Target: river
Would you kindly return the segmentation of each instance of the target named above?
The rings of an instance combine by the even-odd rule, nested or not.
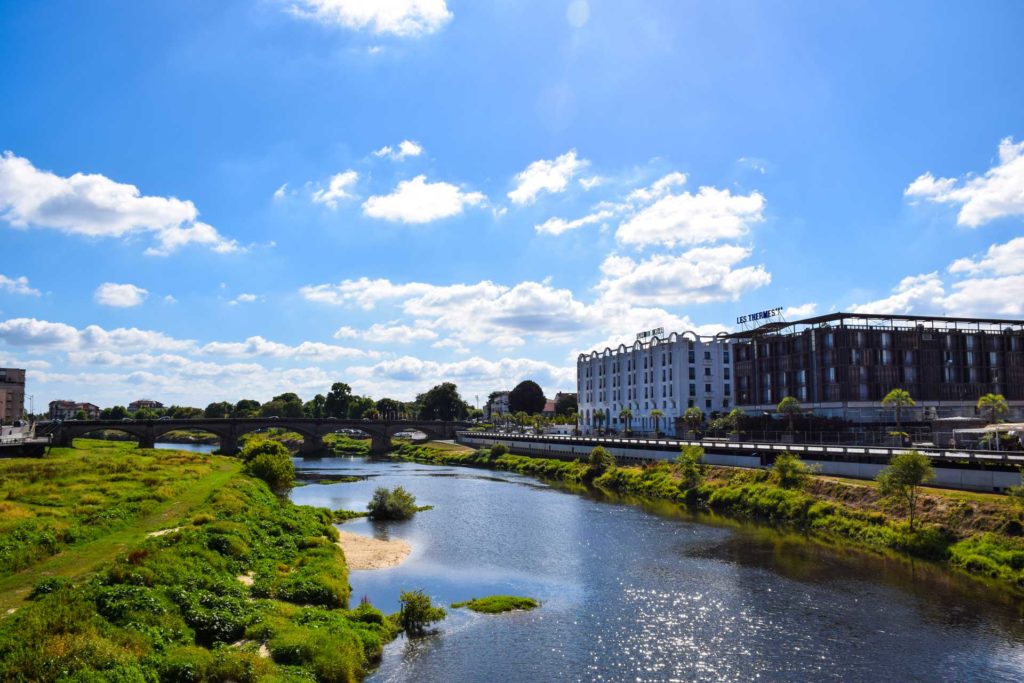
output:
[[[499,593],[530,596],[544,601],[537,611],[491,616],[451,609],[437,636],[411,642],[401,638],[387,647],[382,664],[369,681],[825,681],[1024,681],[1024,630],[1015,605],[1001,599],[998,591],[926,565],[822,546],[792,533],[681,512],[669,505],[635,504],[569,492],[524,476],[471,469],[338,458],[295,461],[299,470],[365,477],[359,482],[303,485],[292,492],[294,502],[361,511],[377,486],[405,485],[422,505],[436,506],[409,521],[383,524],[358,519],[343,525],[347,531],[408,540],[414,549],[407,562],[394,569],[350,572],[353,605],[364,595],[384,611],[397,611],[399,591],[422,588],[439,604]]]

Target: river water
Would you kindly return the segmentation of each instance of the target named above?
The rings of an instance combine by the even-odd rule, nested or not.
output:
[[[452,609],[437,635],[413,642],[400,638],[387,647],[382,664],[369,681],[1024,681],[1024,629],[1015,605],[998,591],[926,565],[822,546],[791,533],[681,512],[669,505],[631,503],[575,493],[522,476],[473,469],[338,458],[295,462],[300,471],[363,476],[355,483],[311,484],[294,489],[292,499],[297,503],[362,511],[376,486],[403,485],[416,496],[419,504],[436,506],[409,521],[383,524],[358,519],[344,524],[347,531],[408,540],[414,551],[402,566],[385,570],[351,572],[353,604],[364,595],[386,612],[397,611],[399,591],[421,588],[440,604],[493,594],[525,595],[544,601],[540,610],[492,616]]]

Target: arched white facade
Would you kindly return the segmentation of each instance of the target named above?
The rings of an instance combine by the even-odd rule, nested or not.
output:
[[[631,429],[638,432],[654,432],[657,428],[669,435],[675,435],[675,421],[691,406],[699,407],[707,416],[713,412],[726,413],[734,408],[732,343],[721,337],[703,337],[690,330],[618,347],[579,355],[577,363],[577,385],[581,431],[592,434],[600,425],[621,431],[627,426],[619,414],[627,407],[632,414]],[[661,410],[663,417],[651,416],[653,410]],[[596,415],[600,412],[606,417],[599,424]]]

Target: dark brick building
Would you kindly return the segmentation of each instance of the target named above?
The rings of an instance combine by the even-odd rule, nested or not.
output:
[[[891,411],[881,410],[881,399],[893,388],[905,388],[917,402],[913,417],[920,419],[973,414],[978,397],[988,393],[1002,394],[1011,406],[1010,419],[1024,416],[1024,321],[1011,320],[835,313],[792,322],[774,322],[731,335],[734,345],[737,405],[749,410],[772,410],[784,396],[793,396],[817,414],[861,421],[888,419]]]

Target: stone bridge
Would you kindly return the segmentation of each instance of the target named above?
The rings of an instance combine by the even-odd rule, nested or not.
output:
[[[100,430],[114,430],[124,432],[137,437],[140,448],[153,448],[161,435],[177,430],[198,430],[215,434],[220,440],[220,452],[231,456],[239,452],[239,439],[246,434],[270,428],[283,429],[301,434],[304,440],[299,454],[308,455],[320,454],[324,449],[323,437],[345,429],[357,429],[371,436],[371,454],[384,454],[392,448],[391,437],[398,432],[422,432],[430,439],[452,439],[457,431],[469,428],[471,423],[421,420],[358,420],[323,418],[237,418],[215,419],[196,418],[186,419],[66,421],[40,424],[39,432],[52,434],[51,445],[71,447],[74,439]]]

